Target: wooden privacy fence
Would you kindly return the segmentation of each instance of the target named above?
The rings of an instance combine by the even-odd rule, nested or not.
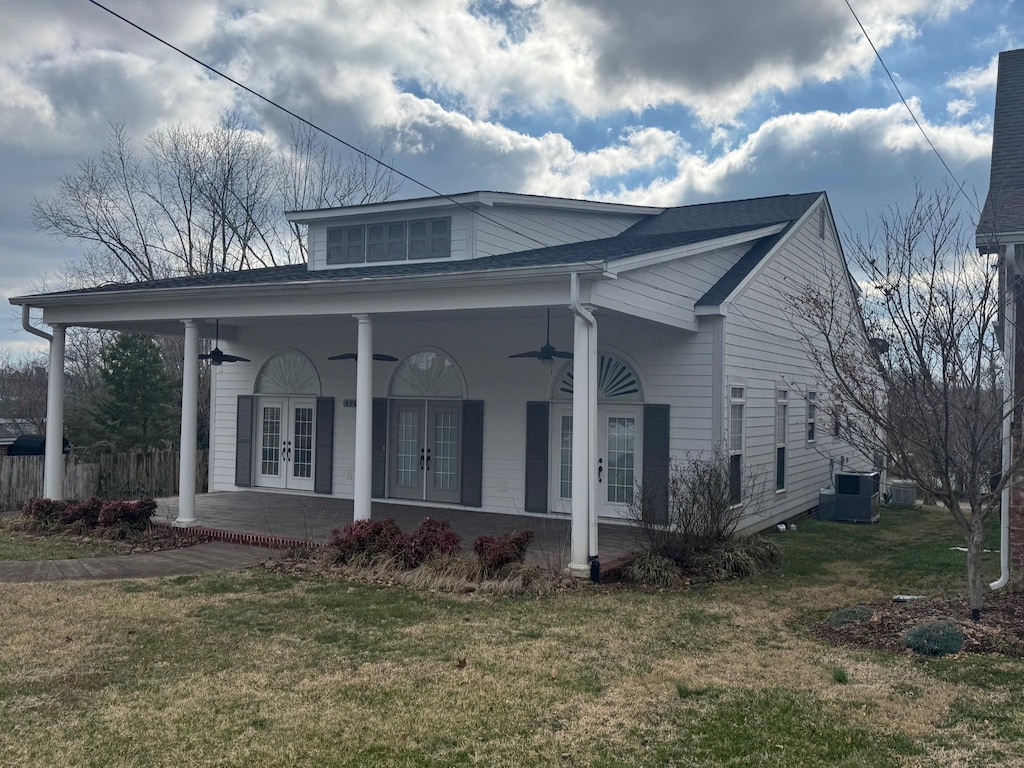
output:
[[[144,496],[161,497],[178,495],[179,452],[167,450],[98,454],[87,459],[71,454],[64,455],[64,497],[70,499],[84,499],[94,495],[104,498],[139,498]],[[44,456],[0,456],[0,511],[20,509],[29,498],[43,496],[43,478]],[[197,451],[196,490],[199,494],[207,491],[208,451]]]

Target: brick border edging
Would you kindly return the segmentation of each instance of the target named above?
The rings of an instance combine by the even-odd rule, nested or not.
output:
[[[324,544],[301,538],[235,531],[198,526],[185,528],[177,527],[163,521],[151,521],[151,527],[190,535],[215,541],[234,544],[272,549],[289,549],[295,547],[303,547],[319,549],[324,548]]]

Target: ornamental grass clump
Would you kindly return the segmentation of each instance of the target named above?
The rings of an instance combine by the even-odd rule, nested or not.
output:
[[[636,557],[626,565],[623,571],[623,577],[626,581],[643,586],[668,589],[673,588],[680,588],[685,585],[685,581],[676,562],[669,558],[656,554],[647,553]]]
[[[937,657],[958,653],[964,646],[966,639],[965,633],[950,620],[940,620],[922,624],[911,628],[903,636],[903,644],[915,652],[923,655]]]

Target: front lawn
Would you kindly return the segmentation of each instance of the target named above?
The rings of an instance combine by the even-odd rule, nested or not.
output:
[[[8,520],[0,520],[0,560],[37,560],[87,558],[120,554],[125,553],[129,548],[121,543],[94,538],[77,536],[29,533],[13,527]]]
[[[654,592],[607,586],[538,599],[450,596],[260,572],[123,583],[1,584],[0,594],[0,765],[163,766],[192,765],[249,766],[861,766],[1024,765],[1024,661],[998,656],[965,655],[937,660],[830,645],[807,632],[807,623],[839,606],[886,600],[899,591],[938,595],[958,588],[964,561],[951,520],[943,512],[885,512],[878,527],[807,522],[778,537],[786,564],[779,575],[679,592]]]

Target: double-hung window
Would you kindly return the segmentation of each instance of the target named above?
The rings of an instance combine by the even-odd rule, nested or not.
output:
[[[744,430],[745,387],[730,387],[729,426],[728,453],[729,457],[729,499],[731,504],[735,505],[740,503],[742,499],[742,477]]]
[[[783,491],[786,487],[786,461],[788,414],[788,390],[776,390],[776,491]]]
[[[806,397],[807,407],[807,443],[813,443],[816,439],[817,402],[817,392],[812,390],[808,392]]]

